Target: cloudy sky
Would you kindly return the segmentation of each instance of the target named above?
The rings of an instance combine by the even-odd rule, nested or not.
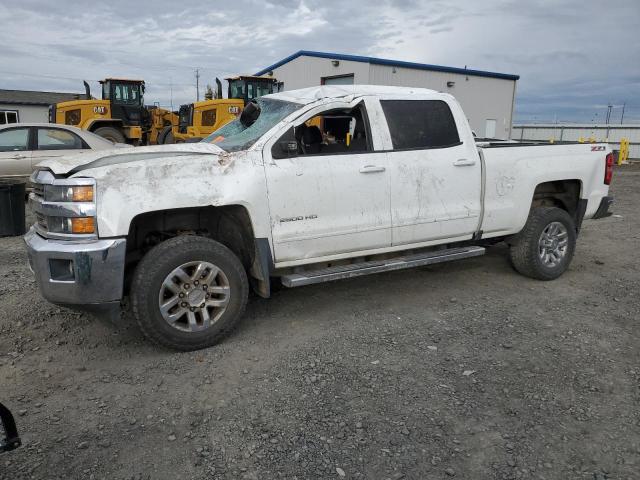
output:
[[[94,94],[99,95],[97,80],[107,76],[140,77],[147,81],[146,101],[175,106],[195,99],[195,68],[199,68],[203,83],[213,83],[213,78],[240,73],[253,73],[301,49],[362,55],[519,74],[516,121],[597,121],[605,117],[608,103],[614,104],[612,120],[619,123],[622,103],[626,102],[625,120],[640,122],[640,0],[457,0],[437,1],[415,0],[326,0],[320,1],[303,0],[167,1],[110,0],[105,2],[62,0],[1,0],[0,15],[0,88],[83,92],[82,79],[89,80]]]

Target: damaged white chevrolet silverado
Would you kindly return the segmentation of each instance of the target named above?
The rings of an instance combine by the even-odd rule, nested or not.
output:
[[[44,297],[53,303],[113,312],[127,296],[138,324],[151,340],[174,349],[191,350],[213,345],[228,333],[243,313],[251,285],[259,296],[269,297],[273,279],[292,287],[482,255],[486,246],[504,240],[510,247],[511,262],[519,273],[546,281],[560,276],[570,266],[582,220],[607,216],[612,199],[608,194],[614,160],[606,144],[538,144],[476,142],[461,107],[451,95],[423,89],[393,87],[347,86],[313,88],[268,95],[248,104],[238,119],[220,129],[201,143],[126,149],[47,160],[33,175],[34,190],[29,199],[37,221],[25,237],[30,263]]]

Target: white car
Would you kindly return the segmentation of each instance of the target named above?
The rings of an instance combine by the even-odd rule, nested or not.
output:
[[[95,150],[111,149],[127,145],[114,143],[94,134],[72,126],[46,123],[18,123],[0,126],[0,177],[5,178],[14,177],[28,179],[38,163],[44,160]]]
[[[528,144],[497,142],[476,143],[462,108],[451,95],[424,89],[359,85],[318,87],[272,94],[248,103],[239,118],[216,131],[201,143],[159,146],[47,160],[32,177],[35,187],[30,199],[38,221],[25,237],[30,262],[43,296],[52,302],[86,308],[119,309],[122,298],[130,297],[133,312],[143,332],[154,342],[187,351],[212,345],[231,330],[243,313],[251,286],[259,296],[269,297],[272,278],[278,278],[287,288],[482,255],[487,245],[503,241],[510,246],[512,264],[519,273],[540,280],[554,280],[570,266],[582,220],[607,216],[613,199],[608,194],[614,159],[607,144]]]

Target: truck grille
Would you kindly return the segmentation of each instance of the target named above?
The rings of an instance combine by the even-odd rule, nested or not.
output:
[[[74,179],[64,178],[56,179],[53,173],[47,170],[38,170],[30,177],[32,190],[29,196],[29,204],[35,218],[33,227],[37,233],[47,238],[69,239],[86,238],[94,238],[96,234],[76,234],[70,233],[70,218],[87,217],[95,217],[95,202],[53,201],[45,198],[45,189],[80,185],[96,185],[91,179]]]
[[[35,218],[34,228],[41,234],[45,235],[49,232],[47,218],[40,210],[40,206],[44,200],[44,193],[45,185],[36,180],[37,175],[35,173],[30,179],[31,194],[29,196],[29,204],[34,214]]]
[[[48,231],[48,227],[46,219],[46,217],[41,214],[37,212],[35,212],[36,223],[37,227],[39,227],[40,230],[45,232]]]
[[[43,185],[39,183],[31,182],[30,186],[31,185],[33,193],[39,197],[43,198],[44,196],[44,185]]]

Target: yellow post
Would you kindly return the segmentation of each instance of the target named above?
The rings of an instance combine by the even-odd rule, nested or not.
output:
[[[620,142],[620,149],[618,157],[618,165],[620,165],[625,162],[627,161],[629,153],[629,139],[625,138],[622,138]]]
[[[584,143],[584,139],[581,135],[581,137],[579,137],[578,142],[580,143]]]

